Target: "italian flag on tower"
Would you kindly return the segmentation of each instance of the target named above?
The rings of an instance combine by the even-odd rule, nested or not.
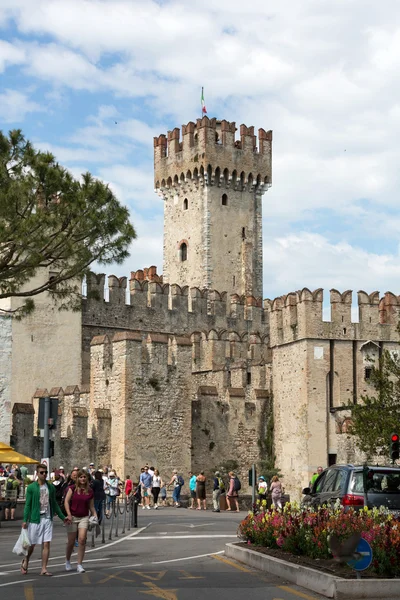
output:
[[[201,99],[202,114],[207,114],[207,110],[205,105],[204,94],[204,89],[202,86]]]

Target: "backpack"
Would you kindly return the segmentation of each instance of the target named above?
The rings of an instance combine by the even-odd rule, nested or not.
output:
[[[219,489],[220,489],[222,493],[223,492],[225,491],[225,485],[223,479],[220,477],[218,477],[218,481]]]
[[[234,491],[239,492],[241,488],[241,483],[238,477],[235,477],[234,480]]]
[[[15,480],[11,479],[8,479],[6,485],[6,490],[8,491],[12,491],[14,489],[13,482]]]
[[[178,485],[182,487],[184,484],[184,480],[182,476],[180,475],[178,475],[177,480]]]

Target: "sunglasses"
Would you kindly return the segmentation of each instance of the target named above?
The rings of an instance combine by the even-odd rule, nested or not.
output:
[[[49,473],[48,472],[47,470],[45,471],[39,471],[38,473],[42,475],[45,474]]]

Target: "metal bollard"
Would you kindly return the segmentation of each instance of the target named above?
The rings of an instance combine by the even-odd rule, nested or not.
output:
[[[105,522],[106,518],[105,513],[105,501],[103,501],[103,504],[102,509],[103,507],[102,518],[101,526],[102,532],[102,542],[104,545],[105,541]]]
[[[119,513],[119,500],[117,497],[115,504],[115,506],[116,522],[115,537],[118,537],[118,531]]]
[[[112,533],[114,522],[114,503],[112,503],[111,508],[111,522],[110,527],[108,540],[112,540]]]
[[[133,527],[136,528],[138,527],[138,504],[135,500],[134,504],[133,517]]]
[[[121,533],[124,534],[125,532],[126,521],[127,507],[127,498],[125,498],[124,505],[124,515],[122,531]]]

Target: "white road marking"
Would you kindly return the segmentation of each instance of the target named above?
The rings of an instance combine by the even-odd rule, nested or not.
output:
[[[37,581],[37,578],[33,579],[24,579],[16,581],[0,584],[0,587],[2,587],[19,584],[25,584],[28,582]]]
[[[107,561],[110,559],[106,558],[99,558],[97,559],[93,559],[85,560],[85,564],[89,562],[94,562]],[[20,569],[17,569],[13,570],[7,571],[1,574],[6,575],[11,574],[16,572],[20,572]],[[53,563],[51,564],[51,568],[52,568],[65,565],[65,560],[64,562],[55,564]]]
[[[108,544],[107,543],[96,548],[87,550],[85,554],[88,554],[96,551],[103,550],[117,544],[132,538],[139,534],[150,526],[153,523],[150,523],[144,527],[138,529],[129,535],[114,541]],[[4,568],[16,566],[20,566],[22,561],[22,556],[21,561],[17,562],[0,565],[0,568]],[[65,555],[60,556],[52,557],[48,561],[59,560],[65,558]],[[34,559],[29,562],[30,566],[34,563],[41,563],[41,559]]]
[[[138,541],[145,540],[154,540],[177,539],[205,539],[228,538],[237,538],[237,534],[226,535],[228,534],[212,534],[208,535],[168,535],[160,537],[161,536],[145,536],[138,538]],[[126,538],[129,539],[131,538]]]
[[[192,556],[173,559],[168,560],[164,561],[155,561],[148,563],[141,563],[129,565],[121,565],[114,567],[109,568],[111,569],[121,569],[137,567],[141,567],[143,566],[148,567],[152,565],[171,563],[173,562],[188,561],[200,558],[207,557],[215,555],[224,554],[226,551],[219,551],[217,552],[213,552],[211,553]]]
[[[214,523],[207,523],[205,524],[196,525],[192,524],[188,525],[183,525],[184,527],[193,528],[203,527],[207,526],[214,525]]]

